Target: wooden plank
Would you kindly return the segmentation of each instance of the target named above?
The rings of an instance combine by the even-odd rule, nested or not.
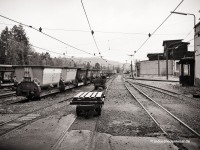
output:
[[[91,98],[94,98],[96,96],[97,92],[93,92],[93,95],[92,93]]]
[[[94,93],[93,92],[89,92],[85,97],[88,97],[86,98],[90,97],[92,97],[90,96]]]
[[[87,96],[88,92],[83,92],[85,93],[81,95],[80,98],[84,98],[86,94]]]
[[[84,92],[82,92],[78,93],[75,97],[74,95],[74,98],[77,98],[81,96]]]
[[[100,98],[102,96],[103,92],[98,92],[96,96],[96,97]]]

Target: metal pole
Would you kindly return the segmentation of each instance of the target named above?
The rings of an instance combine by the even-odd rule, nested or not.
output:
[[[158,76],[160,76],[160,61],[159,56],[161,55],[158,55]]]
[[[168,80],[168,48],[166,48],[166,80]]]
[[[133,79],[134,77],[133,78],[133,73],[132,62],[132,57],[131,59],[131,75]]]

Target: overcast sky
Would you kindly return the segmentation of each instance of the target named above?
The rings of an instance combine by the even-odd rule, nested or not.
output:
[[[101,53],[105,59],[119,61],[123,63],[129,58],[128,54],[133,54],[135,50],[137,52],[133,58],[141,60],[147,59],[146,55],[149,53],[163,52],[163,48],[162,44],[163,40],[167,40],[184,39],[185,42],[190,41],[189,50],[193,50],[194,41],[192,40],[194,36],[193,28],[194,20],[193,16],[188,16],[173,14],[170,17],[147,42],[141,49],[139,49],[143,42],[148,38],[148,34],[153,32],[176,7],[182,0],[83,0],[84,5],[87,13],[92,30],[94,30],[94,36]],[[86,32],[90,30],[90,29],[80,0],[0,0],[0,14],[7,17],[20,22],[37,28],[42,27],[44,33],[46,33],[82,50],[98,55],[98,51],[95,45],[94,41],[90,32]],[[30,40],[30,43],[36,46],[60,53],[67,53],[67,57],[75,56],[76,57],[90,57],[92,56],[74,49],[50,38],[30,28],[24,27]],[[183,2],[176,11],[181,12],[195,14],[196,16],[196,23],[199,23],[200,13],[200,0],[184,0]],[[15,23],[0,17],[0,30],[1,32],[7,25],[10,29]],[[35,50],[41,53],[45,51],[36,48]],[[58,55],[50,53],[53,57]]]

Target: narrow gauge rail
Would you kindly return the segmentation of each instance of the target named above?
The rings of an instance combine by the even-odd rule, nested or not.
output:
[[[128,89],[128,87],[124,80],[123,81],[125,86],[129,92],[133,97],[141,106],[147,113],[158,126],[164,134],[165,135],[171,140],[174,140],[172,134],[169,131],[168,132],[166,127],[161,126],[159,122],[163,122],[162,121],[163,118],[159,117],[158,116],[156,120],[155,116],[154,118],[153,115],[156,116],[156,112],[155,111],[151,112],[149,111],[148,106],[146,103],[151,103],[155,106],[162,110],[169,115],[170,118],[174,120],[175,119],[179,125],[181,124],[184,129],[188,129],[192,135],[197,136],[195,137],[200,138],[200,134],[189,126],[176,116],[169,111],[154,100],[148,96],[134,85],[131,83],[127,81],[127,82],[130,86]],[[130,88],[134,88],[134,93],[138,95],[134,95],[131,91]],[[185,133],[188,130],[184,130]],[[141,97],[142,95],[142,100]],[[175,134],[174,134],[173,135],[177,135]],[[138,98],[139,96],[140,98]],[[174,144],[176,144],[175,142]]]
[[[59,148],[59,147],[63,141],[66,136],[67,136],[68,130],[70,127],[76,119],[76,117],[71,124],[70,125],[70,126],[68,126],[61,136],[60,136],[54,145],[51,150],[58,150]],[[97,133],[97,125],[99,121],[99,115],[96,121],[94,131],[92,132],[91,141],[88,142],[90,142],[89,145],[88,149],[93,149],[95,148],[95,144],[94,140]],[[109,88],[113,81],[116,77],[116,75],[114,76],[113,77],[108,79],[107,81],[107,85],[105,90],[105,94],[106,96],[108,89],[109,91]]]
[[[153,90],[166,94],[171,96],[178,97],[176,96],[181,96],[189,98],[191,98],[178,92],[176,92],[164,89],[164,88],[157,87],[150,85],[142,83],[136,82],[130,82],[133,84],[141,86],[146,87]]]
[[[31,124],[31,123],[36,121],[45,117],[48,117],[45,115],[40,115],[38,112],[46,109],[47,108],[53,107],[57,105],[63,104],[64,102],[69,101],[73,99],[73,97],[71,97],[64,100],[61,100],[56,103],[50,104],[41,108],[35,110],[19,116],[19,117],[12,119],[2,123],[0,123],[0,136],[1,136],[5,135],[14,130],[16,130],[23,127],[28,125]],[[55,112],[65,107],[66,105],[62,106],[58,107],[58,105],[55,110],[51,111],[48,115],[50,115]],[[113,78],[111,81],[112,82]],[[108,81],[110,81],[109,79]],[[93,89],[92,91],[94,91]]]
[[[0,93],[0,99],[9,97],[17,95],[16,94],[16,92],[7,92],[5,93]]]
[[[176,100],[184,100],[185,103],[188,103],[186,104],[194,107],[197,107],[194,103],[186,102],[186,100],[194,100],[193,98],[186,95],[182,94],[178,92],[173,92],[175,91],[168,90],[158,87],[152,86],[147,84],[135,82],[131,82],[132,84],[147,88],[160,93],[171,96],[172,97],[176,98]],[[127,80],[125,81],[129,81],[131,80]]]

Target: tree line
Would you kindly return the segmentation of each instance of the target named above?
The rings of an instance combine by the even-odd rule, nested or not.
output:
[[[89,62],[85,63],[76,63],[73,59],[69,58],[61,57],[56,57],[52,58],[48,52],[44,53],[39,53],[35,51],[33,47],[30,43],[25,31],[22,25],[15,25],[10,29],[6,26],[4,30],[2,30],[0,37],[0,64],[15,65],[40,65],[59,66],[80,67],[91,68],[95,68],[100,69],[100,65],[101,64],[97,63],[93,66],[91,66]]]

